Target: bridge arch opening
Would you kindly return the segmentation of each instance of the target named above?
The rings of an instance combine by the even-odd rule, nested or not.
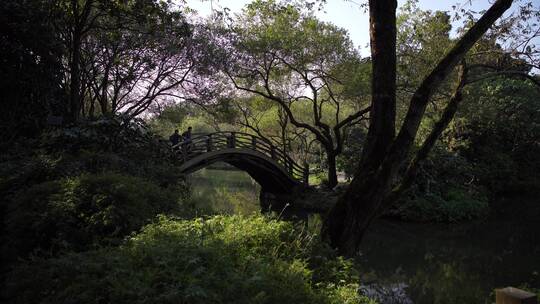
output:
[[[189,174],[221,162],[226,163],[249,174],[266,192],[277,194],[288,194],[292,192],[294,188],[300,185],[300,182],[291,177],[284,169],[271,159],[257,152],[246,149],[221,149],[223,150],[209,152],[196,156],[182,164],[181,171],[186,174]]]
[[[241,214],[248,215],[259,212],[263,209],[260,202],[261,186],[250,176],[246,172],[222,162],[217,162],[212,165],[201,169],[189,174],[187,178],[191,188],[190,202],[204,213],[215,214]]]
[[[261,186],[261,194],[258,199],[263,210],[276,210],[286,206],[299,188],[307,185],[309,172],[307,165],[301,166],[285,152],[274,146],[265,139],[250,134],[238,132],[217,132],[206,134],[199,134],[174,146],[173,150],[182,163],[180,170],[186,175],[219,162],[224,162],[246,172]]]

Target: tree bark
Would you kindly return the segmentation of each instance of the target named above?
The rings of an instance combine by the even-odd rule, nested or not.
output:
[[[372,64],[372,80],[371,84],[372,98],[370,114],[370,124],[360,164],[363,170],[369,170],[378,167],[382,161],[395,135],[396,91],[396,17],[397,0],[369,0],[370,14],[370,40]]]
[[[110,62],[106,67],[104,73],[103,79],[101,83],[101,92],[100,96],[99,101],[100,108],[102,115],[107,115],[109,111],[108,106],[108,97],[109,77],[110,69],[112,64]]]
[[[399,169],[408,157],[416,136],[420,122],[424,115],[426,106],[432,94],[474,44],[489,28],[512,4],[512,0],[498,0],[492,6],[469,30],[456,44],[425,79],[413,95],[407,115],[397,137],[393,140],[393,133],[388,130],[390,122],[381,120],[388,119],[391,112],[393,116],[391,122],[395,121],[395,103],[390,102],[393,95],[395,99],[395,34],[390,36],[389,32],[395,31],[395,0],[370,0],[370,30],[372,38],[372,63],[373,75],[372,82],[380,82],[383,78],[387,83],[372,83],[372,106],[370,128],[371,136],[368,140],[368,145],[364,150],[361,162],[350,185],[329,213],[324,222],[322,234],[343,255],[352,256],[357,253],[363,236],[371,222],[389,206],[390,199],[396,199],[392,195],[392,187],[400,188],[397,182]],[[440,121],[430,135],[425,147],[420,150],[427,155],[432,145],[453,116],[461,99],[461,91],[451,100]],[[404,186],[411,181],[409,176],[402,181]],[[394,46],[394,49],[386,49],[383,45]],[[389,41],[381,42],[392,38],[393,44]],[[421,161],[426,155],[419,155]],[[385,90],[394,90],[386,93]],[[389,16],[389,10],[393,16]]]
[[[336,155],[333,149],[329,150],[327,148],[326,154],[327,156],[328,172],[327,176],[328,180],[328,184],[327,185],[329,189],[331,189],[335,187],[338,183],[337,177],[336,160]]]

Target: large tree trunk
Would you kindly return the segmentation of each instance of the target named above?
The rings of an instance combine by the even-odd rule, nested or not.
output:
[[[396,17],[397,0],[369,0],[370,12],[370,45],[372,56],[372,80],[371,84],[372,100],[370,114],[370,124],[360,163],[361,170],[370,170],[378,167],[383,160],[384,156],[391,144],[395,134],[396,90]]]
[[[432,94],[474,44],[489,28],[512,4],[512,0],[498,0],[456,44],[423,81],[412,97],[410,106],[398,136],[394,140],[393,133],[388,130],[390,123],[384,121],[390,113],[395,113],[395,104],[391,100],[395,95],[395,0],[370,0],[370,23],[373,77],[372,82],[386,81],[372,84],[372,106],[370,128],[371,133],[360,164],[356,171],[352,182],[325,219],[322,232],[333,247],[338,248],[341,254],[352,256],[357,253],[363,236],[371,222],[387,209],[397,198],[395,194],[404,190],[399,186],[410,184],[412,176],[406,176],[401,185],[398,182],[398,169],[403,166],[409,155],[427,104]],[[443,115],[441,122],[437,123],[426,145],[426,152],[422,146],[420,160],[424,158],[432,145],[453,116],[461,96],[459,95],[451,100]],[[399,191],[391,191],[394,186]],[[417,166],[416,157],[413,166]]]
[[[370,113],[370,126],[366,145],[365,145],[361,162],[355,173],[353,180],[343,196],[338,201],[335,207],[331,210],[324,223],[323,232],[329,239],[333,247],[339,248],[341,253],[345,254],[354,253],[366,229],[373,219],[390,183],[377,177],[377,170],[384,158],[394,137],[395,129],[396,68],[396,16],[397,0],[370,0],[370,34],[372,58],[372,107]]]
[[[327,187],[331,189],[335,187],[338,183],[337,176],[336,159],[336,155],[333,150],[326,150],[328,169],[328,174],[327,176],[328,180]]]
[[[365,176],[362,178],[354,178],[344,194],[340,197],[335,206],[331,209],[324,222],[323,230],[323,234],[327,239],[332,247],[337,248],[342,255],[353,256],[357,251],[361,240],[367,228],[376,217],[379,211],[378,207],[382,204],[390,183],[386,180],[378,178],[375,176]]]

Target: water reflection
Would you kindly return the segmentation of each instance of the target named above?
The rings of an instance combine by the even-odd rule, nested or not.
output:
[[[188,180],[191,185],[192,193],[190,201],[205,215],[212,214],[250,214],[260,211],[259,198],[260,186],[245,172],[236,170],[222,163],[218,163],[214,166],[221,169],[217,170],[213,169],[202,169],[190,175]]]
[[[404,223],[381,220],[374,224],[371,230],[366,236],[359,261],[364,281],[369,283],[386,284],[403,283],[407,285],[407,293],[416,304],[429,303],[494,303],[492,292],[495,287],[528,285],[536,288],[540,287],[540,223],[533,221],[495,221],[454,225],[433,225]]]

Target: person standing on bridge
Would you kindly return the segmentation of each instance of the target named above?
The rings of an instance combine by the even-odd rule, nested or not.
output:
[[[188,127],[187,132],[186,130],[183,134],[182,132],[182,137],[184,142],[189,142],[191,141],[192,133],[192,127],[190,127],[192,126]]]
[[[181,137],[179,133],[179,130],[176,129],[172,135],[169,138],[170,141],[173,146],[177,145],[180,141]]]
[[[183,145],[187,148],[185,149],[189,151],[191,147],[192,129],[192,128],[190,125],[187,130],[183,134],[182,132]]]

